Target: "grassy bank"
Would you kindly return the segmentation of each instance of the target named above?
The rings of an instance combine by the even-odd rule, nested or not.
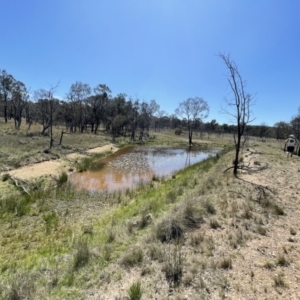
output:
[[[209,160],[180,172],[168,180],[154,177],[152,182],[142,185],[138,189],[124,192],[93,194],[85,192],[74,192],[61,176],[46,187],[43,181],[35,181],[29,195],[16,187],[9,177],[3,177],[2,188],[6,193],[1,199],[0,207],[1,239],[0,273],[2,297],[13,298],[14,294],[20,298],[25,297],[41,298],[48,297],[69,299],[84,298],[83,293],[92,283],[97,285],[97,274],[122,258],[123,265],[131,265],[143,259],[143,251],[126,258],[122,256],[141,239],[149,238],[149,234],[164,242],[168,240],[169,230],[173,234],[172,225],[164,220],[164,216],[167,211],[185,199],[188,190],[194,190],[199,183],[197,172],[206,174],[216,162],[218,158],[210,158]],[[59,155],[57,151],[78,151],[82,152],[88,148],[105,144],[107,138],[102,136],[80,135],[75,134],[64,140],[64,145],[46,154],[41,150],[47,146],[47,138],[39,136],[38,131],[31,133],[14,130],[6,124],[1,130],[5,146],[1,148],[2,158],[8,158],[4,167],[10,168],[20,166],[29,162],[26,157],[30,157],[30,163],[46,159],[53,159]],[[209,209],[208,203],[196,209],[197,213],[192,212],[193,204],[190,208],[186,208],[186,220],[178,230],[181,236],[191,226],[190,221],[197,227]],[[150,141],[154,144],[186,144],[185,138],[173,137],[170,133],[163,132],[158,134]],[[88,168],[93,160],[102,158],[100,154],[82,159],[75,165],[80,172]],[[164,223],[164,229],[158,230],[157,220]],[[119,145],[126,145],[126,140],[118,140]],[[79,136],[81,149],[77,146]]]
[[[245,168],[239,172],[239,176],[253,176],[242,179],[233,177],[231,170],[224,172],[233,162],[232,138],[212,137],[202,140],[195,136],[195,145],[224,147],[224,151],[217,156],[187,168],[168,178],[153,177],[151,182],[123,192],[92,194],[85,192],[74,192],[66,181],[65,175],[57,177],[50,187],[42,182],[35,182],[36,188],[31,189],[30,195],[18,190],[8,179],[2,183],[11,189],[7,197],[0,198],[0,283],[0,294],[3,299],[123,299],[220,299],[230,297],[235,300],[246,295],[274,299],[278,290],[282,294],[287,289],[287,281],[284,275],[290,271],[292,247],[297,238],[298,227],[290,225],[285,241],[286,245],[271,259],[264,256],[255,259],[257,263],[253,268],[253,258],[264,241],[271,246],[274,227],[278,222],[292,221],[290,205],[277,194],[276,190],[263,182],[265,177],[259,177],[270,169],[272,173],[267,173],[268,183],[276,178],[277,171],[287,163],[277,141],[260,142],[257,138],[249,140],[240,159]],[[178,137],[169,132],[160,132],[149,142],[154,144],[183,145],[188,141],[185,136]],[[97,135],[98,142],[94,146],[103,145],[102,137]],[[126,145],[127,140],[119,140],[118,145]],[[82,166],[88,167],[91,157]],[[272,274],[274,268],[278,274],[275,278]]]
[[[97,279],[98,270],[104,270],[107,265],[118,260],[123,254],[141,238],[151,233],[156,235],[158,239],[163,241],[168,240],[168,233],[173,231],[172,224],[162,220],[166,228],[159,230],[154,220],[160,220],[169,209],[186,198],[189,190],[193,191],[199,185],[198,172],[205,176],[219,158],[211,158],[206,161],[180,172],[169,180],[157,179],[134,190],[112,194],[104,193],[99,195],[86,193],[74,193],[66,183],[58,188],[52,188],[48,190],[38,190],[30,195],[7,198],[1,201],[0,211],[2,232],[0,261],[2,282],[14,282],[16,276],[24,276],[29,279],[34,274],[38,277],[35,286],[56,279],[57,285],[47,292],[54,296],[58,294],[65,299],[72,289],[71,298],[78,297],[82,290],[77,290],[78,283],[83,288],[87,288],[82,280],[82,273],[89,277],[89,282]],[[213,211],[212,204],[205,202],[194,211],[194,204],[190,204],[186,209],[187,216],[179,216],[187,219],[178,228],[181,236],[191,225],[198,226],[208,211]],[[131,257],[125,264],[134,264],[135,257]],[[74,282],[70,284],[70,276]],[[43,271],[46,265],[47,272]],[[204,185],[209,188],[208,184]]]

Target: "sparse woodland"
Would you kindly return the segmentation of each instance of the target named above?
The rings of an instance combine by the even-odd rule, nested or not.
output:
[[[48,148],[62,144],[66,133],[83,133],[90,132],[96,135],[101,128],[114,139],[120,136],[129,137],[131,141],[143,141],[149,133],[151,127],[156,132],[166,129],[176,131],[178,135],[182,131],[189,131],[188,141],[191,145],[193,133],[202,135],[235,133],[239,129],[238,123],[232,124],[219,124],[215,119],[205,122],[209,112],[209,101],[199,97],[189,98],[178,104],[178,108],[173,114],[167,113],[161,109],[158,100],[153,99],[149,101],[131,97],[123,93],[113,96],[109,87],[105,84],[99,84],[93,88],[87,83],[75,82],[66,93],[63,99],[58,99],[55,94],[59,86],[59,82],[55,85],[33,91],[29,90],[23,82],[15,78],[4,69],[0,70],[0,117],[6,124],[9,120],[14,123],[15,129],[19,129],[25,125],[28,133],[32,133],[31,128],[32,124],[39,124],[39,131],[41,135],[48,136]],[[262,139],[267,138],[285,139],[292,131],[296,136],[300,136],[299,125],[300,111],[296,115],[291,117],[291,123],[280,120],[273,126],[263,123],[259,125],[251,125],[251,119],[247,120],[247,126],[243,134],[247,136],[256,136]],[[234,114],[234,118],[240,123],[245,120]],[[56,127],[60,127],[60,132],[54,133]],[[236,106],[229,98],[228,104]],[[248,102],[248,94],[246,94],[244,101]],[[249,109],[248,103],[244,108]],[[225,113],[230,113],[225,109]],[[235,66],[233,62],[229,61]]]

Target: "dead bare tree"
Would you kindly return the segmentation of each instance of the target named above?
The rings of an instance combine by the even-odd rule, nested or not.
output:
[[[228,81],[232,92],[234,97],[231,99],[224,98],[228,106],[234,108],[231,110],[226,108],[222,108],[222,112],[231,115],[235,119],[236,123],[236,131],[234,134],[235,148],[235,156],[233,170],[234,175],[237,175],[237,171],[239,167],[239,157],[241,146],[241,139],[244,134],[246,126],[254,120],[252,117],[251,107],[255,101],[253,96],[245,91],[246,84],[245,83],[241,76],[237,66],[234,61],[230,57],[230,55],[219,54],[219,56],[225,64],[229,72],[228,77]]]
[[[58,100],[54,99],[54,93],[59,84],[59,81],[55,86],[50,88],[49,90],[41,89],[35,92],[35,96],[38,100],[38,108],[40,108],[41,125],[42,124],[43,125],[43,129],[42,134],[44,134],[45,130],[49,128],[50,140],[49,149],[51,149],[53,145],[54,140],[53,137],[53,128],[55,108],[57,105]]]

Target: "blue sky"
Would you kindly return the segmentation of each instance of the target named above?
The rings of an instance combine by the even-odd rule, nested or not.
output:
[[[225,65],[218,56],[219,53],[229,54],[238,66],[243,78],[247,83],[247,91],[255,96],[256,102],[252,109],[255,120],[252,124],[265,123],[270,126],[279,121],[289,122],[298,112],[300,104],[300,1],[295,0],[104,0],[0,0],[1,13],[0,50],[0,69],[4,69],[26,85],[32,93],[36,90],[42,88],[48,89],[60,82],[55,94],[63,99],[73,83],[80,81],[94,87],[100,83],[108,84],[114,96],[122,92],[133,98],[148,101],[155,99],[161,109],[172,115],[180,103],[190,97],[201,97],[208,102],[210,109],[209,117],[204,121],[216,119],[218,123],[232,123],[230,116],[220,113],[221,107],[226,105],[224,98],[230,99],[231,95],[226,76],[227,72]]]

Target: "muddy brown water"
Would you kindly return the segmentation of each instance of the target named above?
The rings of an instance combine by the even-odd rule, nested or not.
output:
[[[220,150],[214,149],[209,151],[196,149],[182,148],[174,148],[158,146],[140,146],[124,148],[118,151],[103,160],[104,165],[100,170],[96,171],[77,172],[73,173],[69,176],[69,181],[77,190],[100,191],[113,191],[136,187],[143,182],[150,181],[154,175],[160,177],[171,175],[180,170],[206,159],[210,156],[215,155]]]

